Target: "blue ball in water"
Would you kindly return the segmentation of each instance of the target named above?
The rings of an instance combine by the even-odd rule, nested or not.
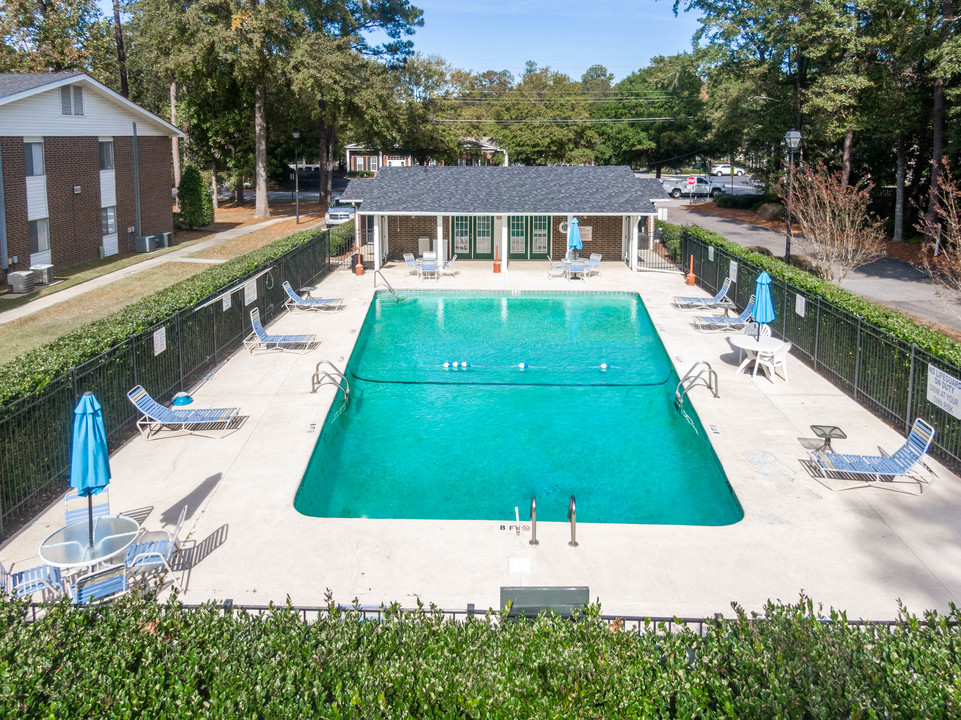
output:
[[[600,366],[600,370],[601,368],[602,372],[607,370],[609,366],[608,365],[607,363],[602,363]]]
[[[518,366],[520,370],[525,370],[528,366],[526,363],[522,362],[518,364]]]
[[[443,365],[443,366],[445,369],[449,368],[450,364],[449,362],[445,362]]]

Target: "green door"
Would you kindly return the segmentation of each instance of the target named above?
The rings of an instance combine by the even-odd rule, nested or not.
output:
[[[493,225],[492,218],[488,216],[454,216],[453,221],[453,248],[452,252],[460,258],[469,259],[491,259],[493,255]]]
[[[508,254],[509,258],[518,259],[546,259],[550,252],[550,216],[510,216],[509,221],[509,241]]]

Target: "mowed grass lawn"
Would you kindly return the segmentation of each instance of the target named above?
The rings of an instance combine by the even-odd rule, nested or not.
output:
[[[0,323],[0,365],[93,321],[103,318],[123,307],[207,269],[210,265],[206,263],[179,262],[174,258],[158,266],[116,280],[107,285],[9,322]],[[252,251],[316,224],[323,215],[301,213],[301,223],[296,225],[294,219],[286,220],[188,256],[203,259],[224,261]],[[150,254],[126,258],[71,275],[71,281],[78,276],[88,280],[131,265],[138,260],[157,256]],[[231,208],[217,212],[217,225],[231,227],[254,224],[246,215],[252,217],[253,207]],[[194,231],[183,235],[187,243],[193,244],[212,237],[214,233]],[[50,295],[59,289],[78,284],[81,280],[75,282],[61,283],[44,289]],[[274,215],[286,214],[286,207],[272,209]],[[0,302],[0,321],[3,310],[12,307]],[[178,235],[175,241],[180,248],[185,244]],[[42,296],[36,293],[31,299]]]

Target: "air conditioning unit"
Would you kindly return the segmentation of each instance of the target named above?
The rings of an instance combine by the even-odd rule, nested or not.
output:
[[[172,232],[162,232],[156,234],[156,244],[158,248],[166,248],[170,246],[172,237]]]
[[[419,237],[418,240],[418,254],[422,257],[426,252],[430,252],[432,249],[432,239],[429,237]]]
[[[142,253],[151,252],[156,249],[156,243],[155,238],[152,234],[147,236],[136,236],[135,241],[135,251]]]
[[[31,292],[34,288],[35,281],[33,272],[29,271],[17,271],[8,273],[7,280],[13,293],[26,293]]]
[[[51,264],[42,264],[40,265],[31,266],[30,269],[33,274],[35,284],[42,285],[46,285],[51,284],[54,280],[54,266]]]

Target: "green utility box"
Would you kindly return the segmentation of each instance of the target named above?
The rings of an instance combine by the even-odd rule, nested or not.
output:
[[[575,611],[584,612],[589,601],[589,586],[532,586],[528,587],[512,586],[501,586],[500,591],[500,604],[503,611],[510,603],[511,607],[508,617],[536,617],[543,611],[552,611],[562,617],[570,617]]]

